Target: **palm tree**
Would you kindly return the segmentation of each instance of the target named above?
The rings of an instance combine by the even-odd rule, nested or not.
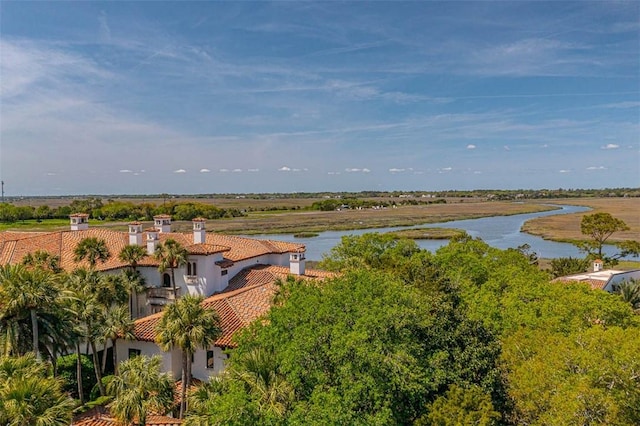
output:
[[[42,269],[48,270],[54,273],[58,273],[62,271],[60,264],[60,260],[59,256],[50,254],[49,252],[41,250],[37,250],[24,256],[21,263],[26,266],[33,268]]]
[[[123,305],[107,310],[104,317],[104,322],[101,328],[101,332],[102,336],[105,340],[105,348],[107,340],[110,340],[112,344],[112,356],[115,375],[118,375],[117,352],[117,348],[116,343],[118,338],[129,339],[134,339],[134,324],[129,315],[127,307]],[[102,372],[104,373],[106,362],[106,351],[105,349],[103,356]]]
[[[625,281],[620,284],[618,288],[617,293],[621,296],[624,301],[629,303],[635,311],[640,310],[640,280],[636,279],[630,279],[632,280]]]
[[[126,245],[120,252],[118,256],[119,260],[126,263],[130,266],[131,270],[135,272],[139,261],[143,259],[147,254],[146,250],[142,247],[137,245]]]
[[[137,424],[145,426],[147,416],[150,412],[163,414],[170,410],[173,404],[173,382],[168,373],[161,373],[161,358],[157,356],[151,358],[144,356],[137,356],[122,362],[120,369],[120,374],[112,379],[107,386],[108,393],[115,398],[109,407],[111,413],[119,423],[127,425]]]
[[[75,248],[74,251],[75,256],[74,259],[75,262],[80,262],[85,259],[89,262],[90,268],[94,270],[98,261],[103,263],[110,258],[111,255],[109,251],[105,240],[94,237],[88,237],[81,240]]]
[[[100,285],[100,276],[96,271],[92,270],[78,269],[71,273],[67,282],[68,290],[72,293],[73,297],[69,309],[77,323],[77,330],[78,334],[87,340],[91,348],[94,366],[94,370],[101,395],[105,395],[105,390],[101,378],[100,364],[98,358],[95,342],[100,336],[99,329],[99,325],[105,321],[102,317],[105,307],[98,299],[98,293],[97,289]],[[76,349],[78,356],[78,377],[81,377],[80,350],[79,339],[76,343]],[[79,392],[82,396],[80,388],[81,384],[79,382]]]
[[[211,345],[219,336],[222,332],[218,315],[214,310],[204,308],[201,304],[203,297],[186,295],[166,308],[156,329],[156,341],[163,351],[169,351],[173,348],[179,348],[182,352],[182,384],[181,395],[180,418],[183,418],[186,407],[186,389],[191,385],[191,363],[192,355],[200,348],[205,348]]]
[[[36,360],[32,354],[16,358],[12,357],[0,358],[0,424],[14,426],[30,425],[65,426],[70,425],[74,401],[62,392],[62,384],[60,380],[50,376],[46,365]]]
[[[0,268],[0,302],[3,317],[12,317],[18,321],[28,311],[31,322],[32,349],[37,359],[40,359],[38,317],[41,312],[49,311],[55,305],[59,292],[55,280],[55,276],[51,273],[41,269],[27,270],[21,265],[7,265]]]
[[[282,375],[278,374],[277,364],[273,355],[267,351],[259,348],[255,348],[249,351],[239,354],[234,360],[233,366],[229,370],[229,377],[242,383],[249,394],[253,396],[261,413],[270,417],[282,418],[294,399],[294,392],[293,388]]]
[[[161,275],[163,273],[169,268],[171,272],[171,277],[172,289],[175,297],[176,291],[174,269],[186,265],[188,257],[188,251],[179,243],[172,239],[167,239],[164,244],[160,243],[156,248],[154,256],[159,260],[160,264],[158,269]]]

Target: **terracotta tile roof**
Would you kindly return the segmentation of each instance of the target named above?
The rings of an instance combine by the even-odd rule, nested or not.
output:
[[[592,290],[598,289],[603,290],[606,286],[609,280],[593,279],[586,278],[584,279],[572,279],[565,277],[554,279],[553,282],[557,282],[567,284],[581,283],[588,284]]]
[[[199,243],[197,244],[192,244],[185,247],[190,254],[198,255],[206,255],[224,252],[231,250],[229,247],[209,244],[205,243]]]
[[[222,335],[215,341],[215,346],[222,347],[231,347],[235,346],[233,339],[234,334],[268,312],[274,295],[277,289],[275,282],[279,279],[285,279],[289,274],[289,269],[285,267],[268,265],[256,265],[242,271],[231,280],[227,289],[206,299],[202,302],[203,306],[216,311],[221,321]],[[155,329],[163,313],[157,313],[137,320],[134,324],[134,334],[137,340],[148,341],[155,341]],[[321,279],[336,276],[328,272],[311,270],[300,278],[315,279]]]
[[[177,380],[174,384],[174,406],[179,407],[181,403],[182,380]],[[203,382],[197,378],[191,377],[191,384],[187,390],[187,395],[194,390],[199,386],[203,384]]]
[[[0,232],[0,264],[19,263],[26,254],[39,250],[43,250],[60,257],[60,266],[64,269],[69,271],[81,266],[87,267],[89,262],[83,261],[78,264],[74,260],[74,250],[76,246],[83,238],[92,237],[105,240],[111,256],[107,262],[97,264],[95,268],[102,271],[128,266],[117,258],[119,253],[129,242],[128,232],[115,231],[105,228],[94,227],[86,230],[75,231],[39,232]],[[158,233],[159,241],[163,242],[170,238],[187,248],[191,254],[210,254],[224,252],[226,260],[233,262],[273,253],[279,254],[304,250],[304,245],[292,243],[250,239],[241,237],[220,235],[212,233],[207,234],[205,243],[193,244],[193,233]],[[158,266],[158,262],[151,256],[147,256],[139,262],[139,266]]]

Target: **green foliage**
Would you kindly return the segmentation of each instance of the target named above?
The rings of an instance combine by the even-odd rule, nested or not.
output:
[[[497,399],[501,399],[500,376],[496,363],[499,353],[499,346],[492,336],[480,323],[466,320],[460,312],[453,297],[435,292],[429,295],[383,272],[359,269],[322,284],[287,282],[282,285],[287,296],[284,302],[270,311],[266,325],[256,325],[246,336],[230,360],[229,373],[222,385],[244,395],[231,411],[258,413],[260,419],[282,419],[293,424],[406,424],[423,415],[427,405],[454,383],[464,386],[475,384]],[[211,405],[218,405],[218,397],[213,395]],[[265,412],[264,406],[278,408]],[[266,397],[278,395],[275,399]]]
[[[115,398],[110,406],[111,413],[118,422],[128,425],[132,424],[145,425],[147,416],[152,413],[164,414],[171,410],[174,401],[173,392],[173,381],[168,373],[161,373],[161,358],[156,356],[151,358],[144,356],[136,356],[121,363],[119,376],[113,376],[107,384],[107,393]]]
[[[191,382],[191,359],[196,350],[210,346],[222,332],[218,315],[213,309],[207,309],[201,305],[203,298],[199,296],[185,295],[169,306],[164,311],[162,317],[156,328],[156,341],[163,351],[169,351],[175,348],[182,351],[182,380],[180,418],[182,418],[186,408],[186,392]]]
[[[640,280],[636,279],[630,279],[619,284],[616,292],[622,299],[624,301],[630,304],[630,305],[635,312],[640,312]]]
[[[64,426],[70,424],[74,402],[61,389],[61,380],[52,377],[50,370],[47,365],[37,361],[33,355],[27,355],[22,357],[0,357],[0,424],[10,426],[39,425]]]
[[[590,262],[587,258],[582,259],[569,257],[567,258],[562,257],[560,258],[556,258],[551,260],[550,264],[551,268],[551,274],[553,278],[556,278],[584,272],[589,268]]]
[[[103,239],[99,239],[95,237],[88,237],[81,240],[74,249],[74,262],[80,262],[86,259],[93,270],[98,262],[104,263],[111,256],[106,243]]]
[[[111,397],[107,395],[103,396],[100,395],[100,390],[96,383],[91,390],[89,394],[89,399],[90,401],[94,401],[100,399],[109,398]],[[107,388],[109,384],[113,379],[116,376],[110,375],[108,375],[103,377],[102,378],[101,380],[104,387]]]
[[[496,425],[501,417],[500,413],[494,409],[490,396],[486,394],[479,388],[475,386],[468,388],[463,388],[456,385],[451,385],[445,395],[439,397],[430,405],[428,414],[419,419],[415,424],[417,426],[463,426],[467,425],[490,426]]]
[[[74,399],[79,399],[77,383],[77,371],[76,367],[77,359],[77,354],[71,354],[57,358],[57,371],[58,375],[62,381],[62,390],[66,393],[70,394]],[[80,359],[81,359],[82,382],[85,395],[89,395],[91,391],[96,384],[96,378],[94,373],[93,362],[90,356],[81,353]]]
[[[625,222],[620,219],[614,218],[611,214],[602,212],[583,216],[581,223],[581,233],[590,238],[586,241],[582,241],[574,244],[591,259],[599,258],[609,265],[616,265],[617,259],[631,255],[635,257],[640,256],[640,242],[636,241],[626,241],[615,244],[618,248],[619,252],[612,256],[606,256],[603,252],[603,247],[611,236],[616,232],[629,230],[630,229]]]
[[[624,329],[617,327],[605,328],[598,326],[572,333],[566,336],[542,330],[533,331],[523,330],[507,339],[504,356],[505,366],[509,370],[510,393],[515,406],[513,421],[518,424],[543,425],[555,424],[630,425],[640,424],[640,385],[637,373],[640,369],[640,335],[637,328]]]
[[[360,236],[347,235],[342,237],[341,243],[332,248],[328,255],[324,256],[319,266],[325,269],[333,271],[340,271],[357,268],[392,269],[420,250],[418,246],[414,241],[407,239],[398,239],[389,234],[367,233]]]

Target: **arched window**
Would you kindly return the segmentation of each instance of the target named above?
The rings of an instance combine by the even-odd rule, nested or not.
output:
[[[197,274],[196,262],[187,262],[187,275],[190,276],[196,276]]]
[[[165,287],[171,287],[171,278],[169,274],[168,273],[164,273],[162,279],[162,286]]]

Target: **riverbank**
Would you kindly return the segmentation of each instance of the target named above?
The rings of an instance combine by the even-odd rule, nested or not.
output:
[[[436,204],[424,206],[404,206],[396,208],[355,210],[290,212],[266,214],[252,213],[245,217],[209,221],[206,226],[214,232],[243,235],[274,234],[319,233],[329,231],[340,231],[423,225],[428,224],[496,216],[506,216],[555,210],[556,207],[541,203],[487,202],[457,202],[459,203]],[[190,223],[176,223],[178,228],[190,229]]]
[[[613,216],[624,221],[631,229],[623,232],[617,232],[610,238],[608,242],[617,242],[629,240],[640,240],[640,198],[587,198],[583,199],[566,199],[550,200],[551,203],[589,207],[591,211],[562,215],[556,215],[536,218],[526,221],[520,231],[538,236],[546,240],[571,243],[577,241],[585,240],[580,229],[581,220],[584,215],[602,212],[609,213]]]
[[[396,238],[405,238],[417,240],[447,240],[464,235],[465,231],[461,229],[453,228],[413,228],[402,230],[385,233],[393,236]]]

